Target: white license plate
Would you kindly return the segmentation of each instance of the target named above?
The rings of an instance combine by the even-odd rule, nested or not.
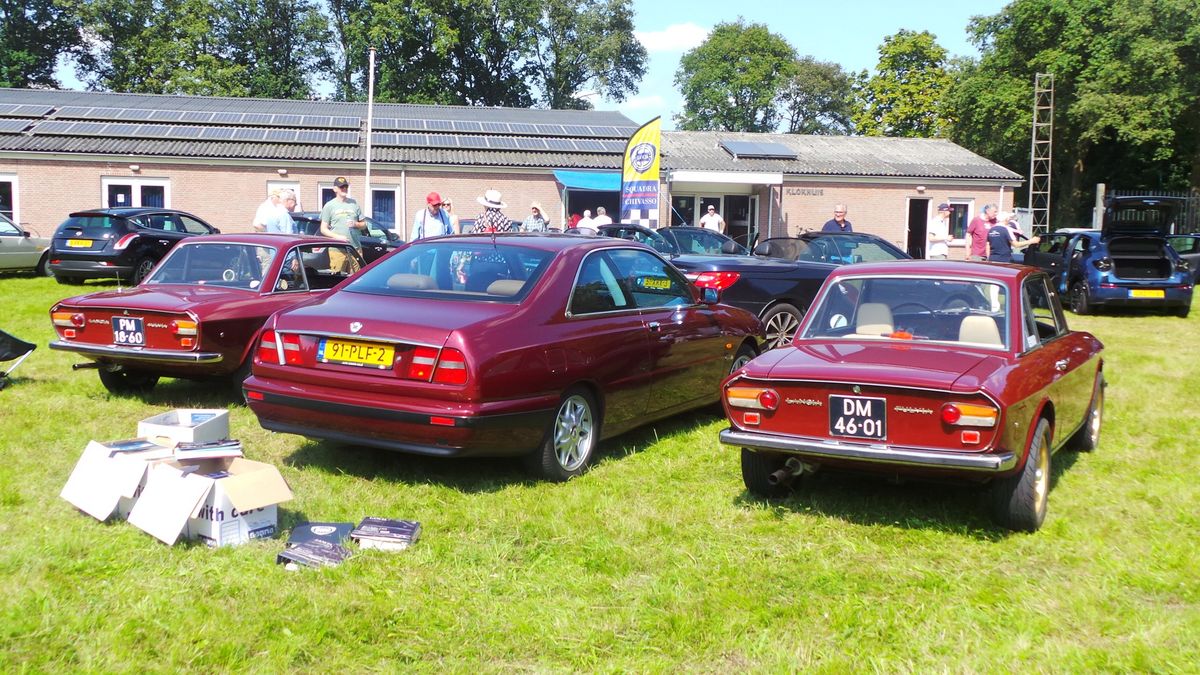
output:
[[[138,346],[145,346],[144,320],[140,317],[114,316],[111,321],[113,332],[113,343],[117,345]]]

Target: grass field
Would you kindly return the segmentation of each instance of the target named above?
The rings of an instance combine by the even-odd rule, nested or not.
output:
[[[1037,535],[1013,535],[991,526],[976,490],[958,486],[886,483],[823,473],[788,501],[770,505],[748,497],[741,484],[738,455],[717,445],[717,411],[687,415],[605,443],[598,467],[566,485],[531,482],[512,461],[425,459],[268,433],[220,387],[166,380],[145,399],[110,397],[92,371],[71,372],[72,356],[49,350],[48,306],[70,291],[48,279],[0,277],[0,328],[39,344],[0,401],[0,672],[155,671],[635,670],[640,671],[1191,671],[1200,670],[1200,415],[1200,352],[1195,344],[1200,313],[1188,319],[1154,316],[1069,317],[1073,328],[1091,330],[1107,344],[1108,400],[1100,449],[1091,455],[1058,454],[1048,520]],[[140,418],[178,406],[229,406],[233,431],[250,458],[277,464],[296,494],[281,510],[282,530],[304,520],[357,521],[366,514],[417,519],[425,525],[421,543],[402,553],[363,551],[338,568],[289,572],[273,563],[282,539],[217,550],[187,543],[168,547],[124,522],[98,523],[57,497],[86,441],[130,437]]]

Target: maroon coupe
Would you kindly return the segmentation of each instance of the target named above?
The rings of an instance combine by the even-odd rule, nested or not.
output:
[[[645,246],[623,240],[582,238],[568,235],[459,235],[418,241],[396,251],[320,301],[277,314],[264,328],[250,377],[244,384],[247,402],[266,429],[413,453],[444,456],[493,455],[524,456],[538,476],[562,481],[581,473],[592,459],[597,441],[680,411],[718,402],[722,378],[758,353],[762,330],[760,320],[742,310],[716,303],[715,292],[701,293],[676,269]]]
[[[1011,529],[1033,531],[1040,527],[1046,512],[1052,452],[1068,445],[1091,451],[1099,440],[1105,385],[1101,342],[1090,334],[1069,330],[1049,276],[1030,267],[984,263],[914,261],[841,267],[830,275],[792,346],[767,352],[731,376],[724,385],[724,404],[732,427],[720,433],[721,443],[741,449],[742,475],[748,491],[761,496],[781,496],[797,476],[823,467],[876,472],[896,476],[964,479],[990,483],[993,512],[999,523]]]
[[[313,237],[266,234],[217,235],[188,239],[175,246],[140,285],[126,289],[99,292],[65,299],[52,307],[49,315],[60,339],[49,344],[52,349],[74,352],[92,360],[87,366],[97,368],[101,382],[113,393],[138,393],[150,390],[161,376],[188,378],[233,377],[239,384],[249,374],[249,354],[255,335],[269,315],[276,311],[308,301],[336,285],[348,275],[329,270],[329,248],[338,247],[356,257],[349,245]]]

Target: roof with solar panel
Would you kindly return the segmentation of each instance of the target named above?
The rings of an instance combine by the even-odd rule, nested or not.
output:
[[[313,161],[362,161],[366,156],[366,103],[157,95],[50,90],[0,89],[0,152],[9,152]],[[626,141],[639,125],[617,111],[536,109],[375,103],[370,145],[374,162],[435,165],[620,169]],[[1021,180],[1019,175],[946,140],[677,131],[663,133],[663,169],[762,172],[808,175],[895,176]]]

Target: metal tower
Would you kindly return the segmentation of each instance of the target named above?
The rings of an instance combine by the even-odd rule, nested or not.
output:
[[[1049,232],[1050,219],[1052,138],[1053,134],[1054,90],[1053,73],[1036,73],[1035,84],[1030,165],[1029,176],[1029,207],[1032,218],[1032,231],[1035,235]]]

